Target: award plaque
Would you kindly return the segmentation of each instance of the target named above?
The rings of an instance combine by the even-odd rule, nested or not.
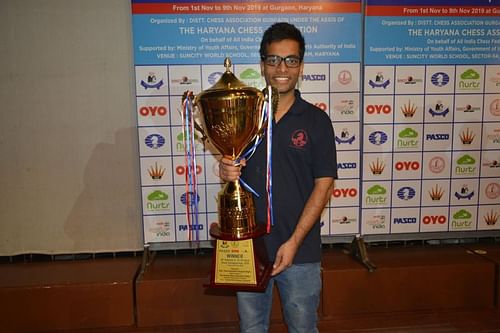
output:
[[[264,243],[262,236],[266,233],[265,225],[257,224],[255,220],[255,211],[252,194],[243,187],[239,180],[225,183],[222,190],[218,195],[218,208],[219,224],[214,224],[210,229],[210,235],[216,239],[214,250],[211,276],[208,287],[219,288],[228,288],[238,290],[266,290],[273,264],[268,260]],[[258,89],[246,85],[237,79],[231,71],[231,62],[227,57],[224,64],[226,69],[224,73],[215,85],[208,89],[203,91],[194,98],[194,104],[200,117],[198,128],[208,139],[221,155],[234,161],[236,166],[238,160],[249,146],[257,141],[264,135],[267,124],[265,114],[266,94]],[[273,97],[273,106],[277,105],[277,92]]]

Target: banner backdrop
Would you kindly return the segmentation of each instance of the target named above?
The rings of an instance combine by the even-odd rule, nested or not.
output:
[[[407,0],[403,1],[368,0],[366,8],[365,29],[363,123],[362,234],[389,234],[485,230],[500,229],[500,164],[500,61],[499,57],[500,37],[499,7],[492,1]]]
[[[498,229],[500,181],[499,104],[500,70],[497,47],[499,40],[498,8],[490,4],[457,4],[397,1],[397,7],[389,1],[369,1],[364,15],[361,1],[303,1],[231,2],[148,1],[132,0],[132,14],[141,184],[145,243],[179,248],[192,246],[193,241],[209,241],[208,229],[217,219],[216,194],[221,188],[216,157],[199,140],[197,146],[197,197],[199,218],[196,224],[186,218],[187,190],[181,112],[181,95],[188,90],[197,93],[212,86],[222,74],[224,57],[231,57],[234,74],[248,85],[264,88],[264,81],[260,74],[259,55],[260,38],[267,27],[278,21],[293,22],[303,33],[307,43],[304,74],[299,87],[305,99],[315,104],[330,115],[336,134],[339,175],[335,191],[321,218],[324,241],[356,234],[383,235],[440,231]],[[437,36],[456,31],[463,36]],[[443,15],[445,8],[450,14],[457,9],[456,16]],[[462,137],[473,140],[469,143],[461,143]],[[464,74],[464,83],[454,77]]]

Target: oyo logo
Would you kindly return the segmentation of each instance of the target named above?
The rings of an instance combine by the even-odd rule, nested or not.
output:
[[[332,195],[332,196],[337,198],[340,197],[356,197],[358,192],[356,188],[337,188],[333,190]]]
[[[415,171],[420,169],[420,163],[417,161],[399,161],[395,163],[395,169],[399,171]]]
[[[320,103],[315,103],[315,106],[319,108],[324,111],[327,111],[327,107],[326,103],[322,102],[318,102]]]
[[[424,216],[422,220],[423,223],[426,224],[444,224],[448,221],[447,220],[446,216],[442,215],[430,215],[428,216]]]
[[[139,109],[139,111],[140,115],[145,116],[164,116],[167,114],[167,110],[166,107],[162,106],[144,106]]]
[[[176,170],[177,175],[180,175],[187,174],[188,168],[189,167],[185,166],[180,165],[178,166],[177,166],[175,170]],[[202,167],[200,165],[196,165],[196,173],[197,175],[201,174],[202,170]]]
[[[368,105],[366,108],[366,112],[369,114],[382,114],[380,113],[386,114],[390,114],[392,111],[392,107],[389,105],[386,104],[382,105]]]

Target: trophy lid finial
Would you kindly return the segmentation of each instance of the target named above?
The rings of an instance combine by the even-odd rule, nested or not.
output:
[[[226,57],[224,61],[224,65],[226,69],[226,72],[230,72],[232,70],[230,70],[232,63],[231,65],[231,61],[229,57]]]

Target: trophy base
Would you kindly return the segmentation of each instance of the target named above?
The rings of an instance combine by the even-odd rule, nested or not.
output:
[[[245,240],[253,238],[257,238],[263,236],[266,232],[266,225],[262,224],[257,224],[256,228],[251,232],[243,232],[239,233],[231,232],[224,232],[220,229],[220,225],[215,224],[210,227],[210,235],[215,238],[218,239],[232,241]]]
[[[262,238],[253,238],[255,239],[237,240],[216,240],[216,244],[215,251],[212,258],[212,268],[209,283],[204,285],[204,287],[211,288],[221,288],[239,291],[247,291],[264,292],[268,285],[271,275],[273,265],[268,259],[264,242]]]

